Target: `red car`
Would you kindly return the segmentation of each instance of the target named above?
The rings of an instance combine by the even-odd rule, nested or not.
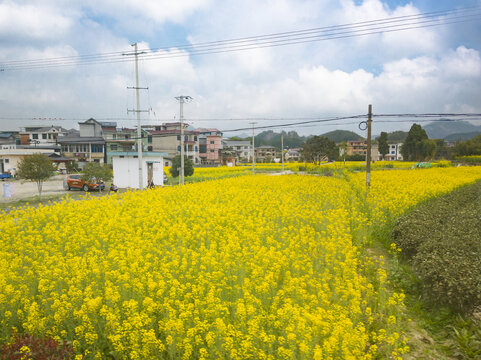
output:
[[[82,174],[68,174],[67,177],[64,182],[64,186],[66,190],[77,189],[81,189],[87,192],[87,191],[92,190],[98,190],[98,189],[100,185],[101,190],[105,190],[105,185],[103,181],[98,182],[90,183],[81,179]]]

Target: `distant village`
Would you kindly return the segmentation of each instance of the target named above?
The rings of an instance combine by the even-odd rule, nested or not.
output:
[[[111,164],[113,157],[137,156],[137,129],[118,127],[116,122],[102,122],[92,118],[79,123],[79,130],[72,129],[68,130],[56,125],[45,127],[32,126],[22,128],[17,131],[0,132],[0,173],[8,172],[14,175],[18,164],[24,157],[36,153],[44,153],[55,163],[60,171],[64,171],[68,162],[75,161],[80,170],[86,163],[93,162]],[[252,162],[252,140],[236,140],[223,138],[223,133],[215,128],[204,128],[190,129],[184,123],[184,154],[197,166],[213,166],[226,165],[233,166],[237,164]],[[160,156],[163,166],[171,166],[173,158],[181,152],[181,122],[170,122],[159,125],[142,125],[142,153],[149,157]],[[260,163],[267,162],[280,162],[282,149],[267,145],[255,146],[255,161]],[[367,151],[366,140],[348,140],[344,147],[340,148],[341,154],[365,156]],[[389,144],[389,153],[383,158],[387,160],[403,160],[400,151],[401,142]],[[284,160],[290,162],[302,160],[299,147],[284,150]],[[376,142],[372,147],[371,159],[381,160]]]

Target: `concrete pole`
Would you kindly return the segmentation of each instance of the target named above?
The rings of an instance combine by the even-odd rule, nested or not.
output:
[[[184,184],[184,180],[185,176],[184,171],[184,123],[183,106],[184,102],[188,102],[192,100],[192,97],[188,96],[179,96],[175,99],[179,100],[180,106],[180,122],[181,126],[180,133],[180,143],[181,151],[180,149],[181,155],[180,153],[181,159],[181,166],[179,174],[179,184],[185,185]]]
[[[252,125],[252,174],[255,175],[255,140],[254,133],[255,135],[254,125],[257,123],[253,122],[251,123]]]
[[[281,134],[281,151],[282,167],[282,172],[284,172],[284,151],[283,138],[283,134]]]
[[[180,121],[181,127],[180,131],[181,135],[180,143],[181,151],[180,155],[181,157],[181,168],[179,176],[180,176],[180,184],[184,186],[184,127],[183,122],[184,118],[183,115],[183,111],[184,97],[180,95],[179,99],[180,105]]]
[[[367,144],[366,165],[366,185],[369,189],[371,181],[370,177],[371,173],[371,137],[372,115],[372,106],[373,105],[369,104],[368,109],[367,132],[368,130],[367,137]]]
[[[140,101],[139,88],[138,65],[138,58],[137,43],[133,44],[135,48],[135,60],[136,82],[136,99],[137,107],[136,111],[137,115],[137,143],[138,157],[139,179],[139,189],[143,191],[143,172],[142,167],[143,163],[142,156],[142,134],[141,130],[140,109]]]

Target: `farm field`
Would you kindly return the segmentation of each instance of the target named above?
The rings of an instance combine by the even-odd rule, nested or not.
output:
[[[371,190],[366,194],[364,173],[347,173],[338,177],[287,175],[283,176],[244,176],[201,182],[184,186],[125,193],[82,201],[65,201],[49,206],[17,210],[3,215],[0,225],[0,346],[10,343],[17,333],[69,341],[77,359],[119,359],[176,358],[289,359],[346,359],[403,358],[409,349],[405,328],[404,294],[390,289],[383,258],[369,254],[371,229],[399,216],[419,202],[481,179],[481,167],[462,167],[407,170],[373,171]]]

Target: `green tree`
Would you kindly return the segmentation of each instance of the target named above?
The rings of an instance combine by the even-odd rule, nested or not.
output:
[[[25,157],[18,165],[17,169],[16,174],[19,178],[28,180],[36,182],[38,187],[39,195],[39,199],[41,199],[42,188],[43,182],[47,180],[53,176],[56,170],[56,168],[52,161],[44,154],[34,154]]]
[[[378,139],[377,138],[378,144],[378,150],[381,155],[382,155],[382,159],[384,160],[385,155],[389,153],[388,134],[385,132],[381,132],[381,133]]]
[[[74,160],[67,161],[66,166],[67,172],[70,173],[76,172],[80,172],[79,168],[78,161],[74,159]]]
[[[107,165],[102,165],[96,162],[92,162],[86,164],[83,168],[82,180],[87,182],[92,183],[103,181],[106,182],[112,179],[113,175],[112,169]],[[99,183],[98,189],[101,193],[101,188]]]
[[[338,149],[336,146],[335,142],[323,136],[313,136],[306,141],[302,146],[301,151],[303,158],[307,161],[311,161],[315,163],[320,163],[325,156],[329,159],[335,159],[338,154]]]
[[[473,138],[469,140],[463,141],[460,142],[456,144],[454,151],[455,151],[456,155],[460,156],[481,155],[481,135],[478,135]]]
[[[401,148],[401,153],[405,161],[422,161],[433,156],[435,152],[436,148],[436,144],[433,140],[429,140],[428,136],[425,130],[421,126],[417,124],[413,124]]]
[[[176,155],[172,160],[172,166],[170,169],[170,174],[174,177],[178,177],[180,172],[181,163],[181,159],[180,155]],[[190,160],[185,154],[184,156],[184,176],[192,176],[194,173],[194,168],[192,160]]]

